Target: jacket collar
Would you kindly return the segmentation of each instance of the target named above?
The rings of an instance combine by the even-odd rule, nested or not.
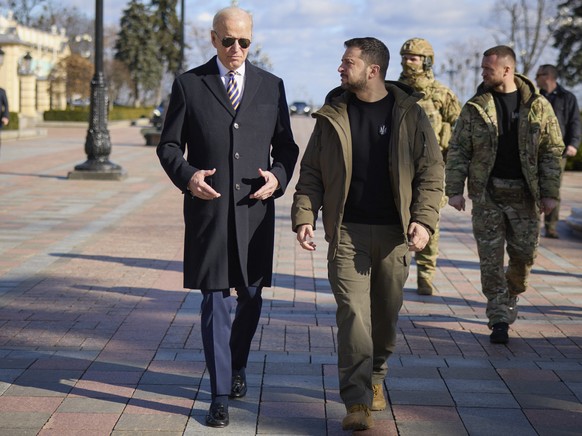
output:
[[[423,94],[417,92],[410,86],[400,82],[394,81],[385,81],[386,90],[393,95],[395,100],[395,104],[403,110],[407,109],[422,98]],[[353,93],[340,87],[336,87],[328,93],[325,100],[326,102],[324,106],[314,114],[330,116],[344,111]]]
[[[262,80],[259,73],[259,69],[251,64],[248,60],[245,63],[245,83],[242,100],[238,110],[238,112],[234,110],[226,92],[225,86],[222,82],[220,72],[217,63],[217,56],[215,56],[203,65],[200,71],[201,72],[202,80],[208,87],[217,99],[233,117],[242,112],[251,105],[254,98],[259,89]]]
[[[542,89],[540,90],[540,94],[544,96],[544,97],[549,96],[553,94],[558,95],[563,95],[567,92],[565,92],[565,88],[558,83],[557,82],[556,87],[553,91],[548,93]]]
[[[540,96],[535,87],[532,81],[525,76],[520,74],[515,74],[514,80],[521,98],[521,102],[526,105],[530,105],[534,99]],[[487,102],[492,98],[492,94],[489,90],[485,88],[483,83],[481,83],[478,88],[476,94],[469,100],[481,106],[486,106]]]

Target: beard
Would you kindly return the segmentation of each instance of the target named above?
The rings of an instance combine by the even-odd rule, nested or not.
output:
[[[359,77],[350,80],[348,77],[347,81],[342,83],[341,86],[342,89],[347,90],[353,93],[360,91],[365,89],[367,85],[367,80],[365,71]]]
[[[493,90],[503,84],[503,81],[500,79],[489,79],[485,80],[484,78],[483,82],[484,88],[488,91]]]

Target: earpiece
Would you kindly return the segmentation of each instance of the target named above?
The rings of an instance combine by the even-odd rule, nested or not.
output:
[[[429,56],[425,56],[423,62],[423,69],[426,71],[432,68],[432,58]]]

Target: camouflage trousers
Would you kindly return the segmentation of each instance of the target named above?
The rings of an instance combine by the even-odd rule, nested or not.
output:
[[[489,327],[499,322],[506,322],[510,324],[514,321],[508,311],[508,299],[524,292],[527,287],[529,274],[534,263],[539,242],[540,222],[539,211],[524,181],[492,178],[483,202],[474,202],[472,212],[473,232],[477,245],[480,263],[482,291],[487,299],[486,315],[489,319]],[[504,267],[505,246],[509,257],[507,271]]]
[[[432,282],[436,270],[438,254],[438,247],[440,236],[440,223],[437,223],[433,234],[424,249],[415,253],[415,259],[417,266],[417,275],[419,278],[423,278],[429,282]],[[441,209],[448,203],[448,196],[443,196],[440,206]]]
[[[556,231],[557,225],[559,220],[560,202],[559,200],[556,206],[550,213],[545,215],[544,219],[545,223],[545,229],[551,231]],[[567,158],[561,158],[561,165],[560,186],[561,184],[567,161]]]

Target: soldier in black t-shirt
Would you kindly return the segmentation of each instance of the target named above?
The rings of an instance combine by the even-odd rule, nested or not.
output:
[[[485,51],[481,65],[483,81],[476,93],[465,105],[455,127],[450,144],[446,167],[446,192],[449,197],[449,204],[459,210],[465,210],[464,188],[466,180],[469,195],[473,202],[472,216],[473,230],[479,253],[482,291],[487,299],[486,312],[491,342],[503,344],[509,342],[508,327],[517,319],[517,296],[526,291],[530,272],[537,252],[541,212],[548,213],[555,207],[559,196],[560,158],[563,147],[557,119],[548,101],[540,95],[526,77],[515,73],[516,61],[514,50],[506,46],[497,46]],[[504,266],[505,249],[510,259],[506,270]]]

